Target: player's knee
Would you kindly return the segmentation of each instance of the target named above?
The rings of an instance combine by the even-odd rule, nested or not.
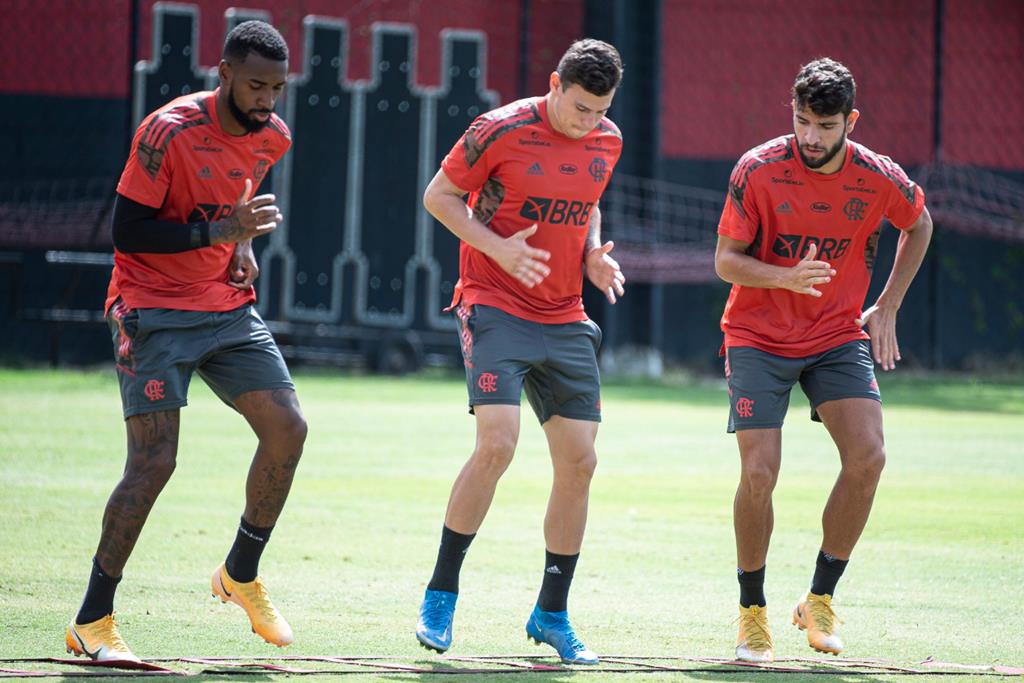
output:
[[[260,437],[261,443],[274,449],[291,453],[301,451],[308,432],[308,425],[302,413],[296,409],[289,409],[280,412],[264,423],[257,426],[256,430]]]
[[[768,496],[772,493],[777,481],[777,470],[764,463],[749,463],[742,468],[741,475],[741,486],[748,495],[756,497]]]
[[[473,457],[476,465],[488,471],[499,475],[505,471],[513,458],[516,446],[516,439],[503,435],[496,435],[479,439]]]
[[[584,485],[589,484],[596,470],[597,462],[596,452],[592,450],[581,454],[577,457],[562,462],[560,466],[556,466],[556,475],[560,474],[564,477],[567,477],[573,481]]]
[[[885,446],[879,445],[872,451],[869,461],[869,465],[872,473],[875,478],[879,478],[886,464],[886,455],[884,447]]]
[[[176,467],[176,458],[174,453],[161,453],[149,454],[144,459],[134,458],[130,460],[124,474],[124,479],[134,481],[150,490],[153,495],[159,493],[171,477]]]
[[[886,460],[885,448],[882,444],[866,445],[854,458],[847,458],[843,470],[849,474],[852,474],[862,480],[874,483],[878,481],[885,466]]]
[[[293,448],[301,448],[305,442],[308,432],[308,424],[301,412],[295,411],[291,411],[285,420],[285,425],[283,431],[285,437]]]
[[[588,481],[592,478],[596,470],[597,464],[597,457],[596,452],[590,451],[580,462],[578,465],[579,471],[581,475],[585,476]]]

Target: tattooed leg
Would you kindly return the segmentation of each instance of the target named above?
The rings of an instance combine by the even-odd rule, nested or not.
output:
[[[101,536],[96,554],[99,565],[110,576],[120,576],[156,499],[169,479],[175,468],[179,428],[179,409],[129,417],[126,421],[128,452],[126,464],[122,478],[109,498],[103,517]]]
[[[307,425],[293,389],[276,389],[244,393],[235,399],[235,405],[247,420],[260,440],[249,471],[246,487],[246,505],[243,518],[255,527],[271,527],[275,524],[287,498],[306,437]]]

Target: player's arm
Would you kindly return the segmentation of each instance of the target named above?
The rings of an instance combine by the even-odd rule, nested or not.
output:
[[[615,247],[612,241],[601,244],[601,214],[599,206],[595,204],[591,212],[583,259],[587,276],[591,283],[603,293],[611,304],[615,304],[617,300],[616,296],[623,296],[625,279],[618,263],[607,254]]]
[[[114,246],[123,253],[177,253],[209,246],[210,242],[209,230],[211,224],[204,222],[194,222],[183,224],[157,219],[158,209],[134,201],[122,195],[116,194],[112,220],[112,237]]]
[[[274,203],[274,195],[266,195],[250,198],[252,187],[251,181],[246,179],[246,187],[231,216],[219,221],[180,223],[158,219],[159,209],[139,203],[119,193],[116,195],[112,221],[112,237],[115,248],[124,253],[178,253],[217,244],[241,242],[272,231],[283,219]]]
[[[786,289],[797,293],[819,297],[823,294],[814,286],[829,283],[836,272],[828,262],[815,260],[817,250],[816,245],[812,243],[806,255],[796,264],[790,267],[768,264],[746,253],[749,243],[719,234],[715,257],[716,272],[720,278],[727,282],[749,287]]]
[[[893,266],[886,284],[874,305],[865,310],[857,321],[859,325],[868,327],[875,361],[887,371],[895,368],[895,363],[901,359],[895,329],[897,314],[909,287],[923,262],[933,231],[933,224],[926,206],[916,221],[908,228],[901,230]]]
[[[551,257],[549,252],[531,247],[525,240],[538,230],[535,224],[506,238],[500,236],[474,217],[463,198],[467,192],[455,185],[441,168],[426,188],[423,199],[424,205],[432,215],[461,240],[491,258],[505,271],[529,288],[538,284],[551,272],[545,261]]]

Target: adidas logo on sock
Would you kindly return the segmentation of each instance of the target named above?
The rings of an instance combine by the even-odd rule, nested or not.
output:
[[[552,565],[546,569],[546,573],[553,574],[562,574],[562,573],[557,565]]]

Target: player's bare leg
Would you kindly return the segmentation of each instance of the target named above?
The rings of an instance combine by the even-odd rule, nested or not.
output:
[[[461,534],[475,534],[482,523],[492,502],[498,481],[510,465],[516,449],[520,426],[520,407],[513,405],[484,405],[473,407],[476,418],[476,442],[474,450],[455,481],[451,492],[445,518],[445,526]]]
[[[259,559],[287,498],[306,438],[307,427],[294,390],[278,389],[248,392],[237,397],[234,403],[256,433],[259,443],[249,471],[246,486],[246,505],[236,540],[224,564],[216,569],[211,580],[211,591],[222,600],[234,602],[246,611],[254,632],[268,642],[280,646],[289,645],[293,639],[292,629],[273,605],[258,574]]]
[[[599,422],[566,418],[555,415],[543,424],[553,464],[553,482],[544,524],[544,532],[546,545],[544,578],[537,604],[526,625],[527,636],[539,644],[546,643],[555,648],[563,662],[577,664],[598,664],[599,658],[576,637],[568,618],[567,599],[583,539],[587,518],[590,483],[596,468],[597,458],[594,446]]]
[[[125,644],[113,619],[113,600],[117,583],[155,501],[175,469],[179,429],[179,409],[132,416],[126,419],[127,445],[127,458],[123,476],[109,498],[103,515],[101,535],[94,560],[93,574],[83,603],[78,614],[66,630],[67,651],[101,660],[138,660]]]
[[[736,433],[741,459],[741,475],[734,502],[734,526],[736,539],[738,576],[741,589],[736,655],[739,660],[757,662],[771,662],[774,658],[774,648],[768,624],[763,590],[765,565],[774,521],[772,494],[776,484],[781,463],[781,428],[740,430]]]
[[[836,654],[842,651],[844,645],[837,632],[837,618],[831,605],[835,587],[866,524],[885,460],[881,405],[876,399],[850,398],[826,402],[817,407],[818,413],[839,449],[842,467],[822,516],[823,539],[811,589],[794,610],[793,623],[807,632],[809,645],[819,651]]]
[[[464,557],[491,504],[499,480],[510,464],[515,452],[520,426],[520,408],[516,405],[474,405],[476,421],[476,446],[453,485],[446,512],[441,542],[433,574],[424,595],[416,628],[417,639],[426,648],[444,653],[451,645],[454,612],[458,594],[459,575]]]
[[[583,540],[587,517],[590,483],[597,465],[597,455],[594,447],[599,423],[592,421],[568,419],[557,415],[551,417],[544,425],[553,465],[553,482],[544,523],[544,532],[547,549],[552,552],[564,555],[571,555],[579,553]]]
[[[96,554],[97,562],[109,576],[120,576],[154,503],[175,469],[179,430],[179,409],[132,416],[126,419],[127,443],[128,449],[126,465],[122,478],[110,496],[103,517],[101,536]]]
[[[276,389],[272,390],[248,392],[237,397],[234,402],[260,440],[250,467],[246,484],[246,505],[243,517],[254,526],[269,527],[275,524],[287,498],[303,448],[307,432],[307,425],[293,389]]]
[[[885,462],[885,454],[881,405],[877,400],[862,398],[850,398],[823,403],[816,409],[838,448],[842,467],[823,514],[823,535],[822,550],[838,558],[848,559],[866,524]]]
[[[777,480],[781,463],[781,428],[740,430],[736,432],[741,458],[741,475],[734,501],[734,525],[736,540],[738,567],[745,571],[754,571],[764,566],[774,522],[772,496]]]

